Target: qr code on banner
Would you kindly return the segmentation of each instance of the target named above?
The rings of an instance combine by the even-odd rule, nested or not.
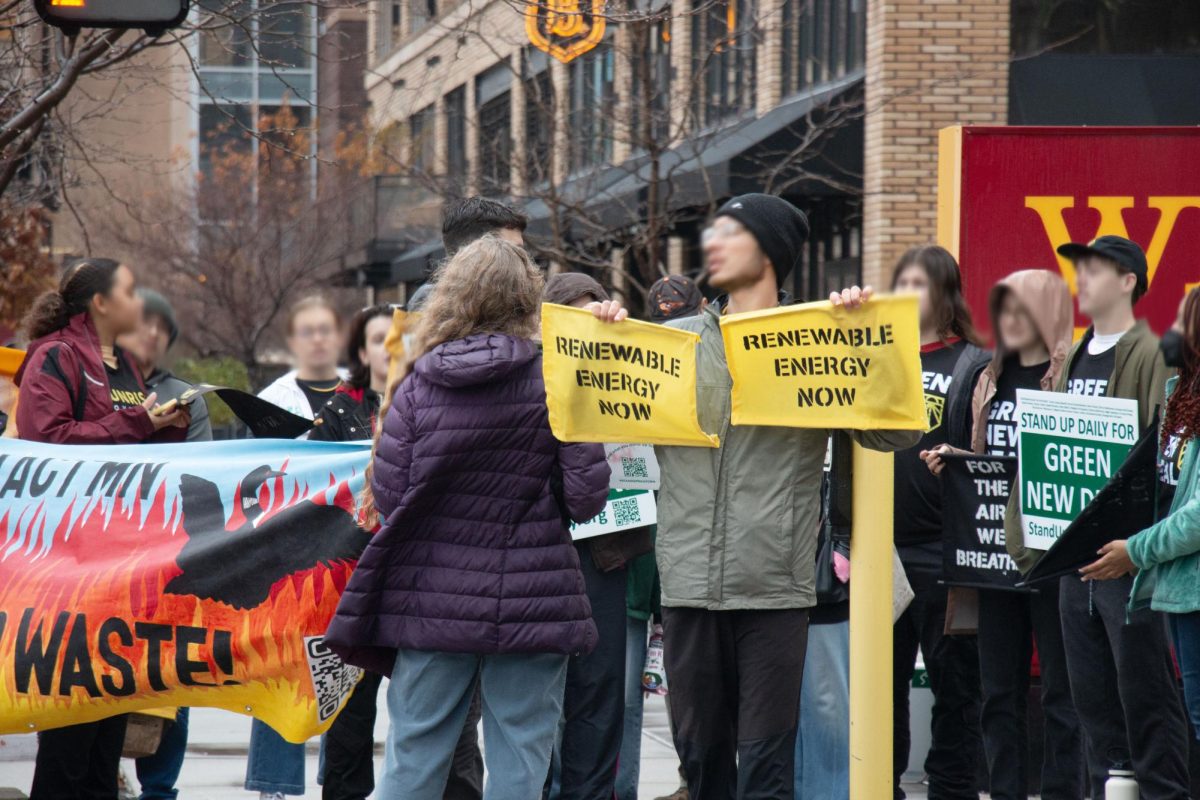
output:
[[[623,476],[625,479],[650,479],[646,458],[642,457],[623,457],[620,458]]]
[[[340,658],[326,647],[322,636],[311,636],[304,639],[306,656],[318,709],[318,722],[324,722],[333,716],[362,676],[363,671],[359,668],[345,664]]]
[[[622,527],[642,522],[639,507],[636,497],[627,499],[614,500],[612,504],[615,525]]]

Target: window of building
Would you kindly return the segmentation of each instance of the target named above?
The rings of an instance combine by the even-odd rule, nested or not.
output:
[[[1094,0],[1062,0],[1053,4],[1040,0],[1011,0],[1012,51],[1018,56],[1045,51],[1082,54],[1200,54],[1200,2],[1173,0],[1111,0],[1105,3]]]
[[[551,161],[555,123],[555,95],[547,58],[544,52],[530,49],[524,53],[524,98],[525,154],[524,175],[527,186],[536,186],[551,179]]]
[[[432,104],[413,115],[410,119],[411,150],[412,168],[418,172],[429,172],[435,168],[435,131],[436,107]]]
[[[376,18],[375,35],[375,60],[382,60],[394,50],[402,37],[402,18],[403,0],[378,0],[378,14]]]
[[[410,32],[415,33],[427,27],[438,16],[437,0],[409,0],[410,16]]]
[[[787,96],[836,79],[863,66],[865,57],[865,0],[805,0],[805,2],[784,2],[781,24],[782,32],[781,74],[783,95]]]
[[[569,132],[570,152],[569,169],[573,171],[605,163],[611,160],[613,148],[613,120],[615,109],[615,96],[613,76],[614,56],[611,43],[605,42],[569,63]]]
[[[444,99],[446,130],[446,166],[447,178],[450,184],[449,188],[452,193],[459,193],[464,190],[468,171],[466,144],[466,86],[460,86],[447,94]]]
[[[697,124],[702,128],[753,109],[755,102],[755,76],[758,39],[754,0],[693,0],[692,34],[691,41],[695,98],[694,111]]]
[[[631,60],[631,142],[633,150],[646,151],[652,143],[661,148],[667,145],[671,135],[670,124],[671,56],[670,11],[668,6],[662,16],[631,27],[634,54],[645,54]]]
[[[258,0],[259,12],[257,17],[258,33],[258,55],[263,64],[275,68],[309,68],[314,58],[313,48],[314,40],[306,34],[312,27],[312,4],[305,2],[291,2],[287,0]]]
[[[507,62],[498,64],[476,78],[475,87],[475,99],[477,111],[477,138],[478,168],[481,194],[491,196],[506,196],[511,189],[512,122],[511,93],[513,70]]]

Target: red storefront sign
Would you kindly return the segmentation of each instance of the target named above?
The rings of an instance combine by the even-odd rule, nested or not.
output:
[[[966,294],[981,329],[989,329],[986,300],[992,284],[1014,270],[1030,268],[1057,269],[1075,292],[1072,263],[1056,255],[1055,247],[1068,241],[1087,242],[1103,234],[1128,236],[1146,250],[1151,288],[1135,309],[1159,334],[1173,323],[1180,297],[1200,279],[1200,128],[1128,127],[954,127],[941,130],[939,145],[938,240],[959,258]]]

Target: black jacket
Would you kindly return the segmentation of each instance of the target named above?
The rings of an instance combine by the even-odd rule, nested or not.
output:
[[[373,437],[374,423],[380,407],[381,399],[380,395],[368,388],[359,390],[342,383],[317,415],[315,425],[308,438],[319,441],[348,441],[369,439]]]

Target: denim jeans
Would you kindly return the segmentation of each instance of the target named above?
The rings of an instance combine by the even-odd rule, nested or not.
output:
[[[252,723],[245,790],[292,795],[303,795],[305,791],[305,749],[303,744],[293,744],[285,740],[264,722],[254,719]]]
[[[382,800],[441,800],[457,744],[473,698],[477,676],[482,700],[486,773],[483,800],[528,800],[539,796],[546,780],[558,721],[561,715],[568,657],[556,654],[519,654],[481,655],[399,650],[387,694],[390,721],[384,769],[376,796]]]
[[[641,682],[644,669],[648,638],[648,621],[627,617],[627,624],[624,728],[618,763],[616,786],[616,800],[637,800],[644,698]]]
[[[159,748],[153,755],[137,759],[135,763],[137,779],[141,787],[140,800],[174,800],[179,795],[176,785],[186,753],[188,731],[189,709],[185,707],[178,709],[175,721],[166,726]]]
[[[1177,660],[1182,677],[1186,709],[1198,738],[1200,738],[1200,611],[1182,614],[1167,614]]]
[[[849,621],[827,624],[809,625],[807,646],[801,691],[795,761],[795,800],[848,800],[849,791]]]

